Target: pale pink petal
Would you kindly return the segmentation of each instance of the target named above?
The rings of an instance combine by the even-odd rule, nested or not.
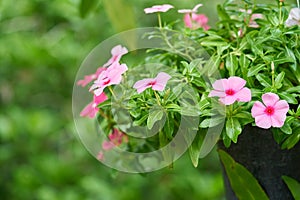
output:
[[[273,127],[278,127],[278,128],[283,126],[286,118],[286,112],[283,116],[282,114],[284,113],[276,112],[275,110],[275,113],[271,116],[272,124]]]
[[[167,12],[169,9],[174,8],[173,6],[168,4],[163,4],[165,5],[157,5],[153,6],[150,8],[145,8],[144,11],[146,14],[158,12]]]
[[[96,71],[95,76],[96,74],[96,78],[98,78],[98,77],[102,72],[106,70],[107,69],[103,67],[99,67]]]
[[[152,87],[153,90],[163,91],[168,81],[171,77],[170,75],[164,72],[161,72],[156,76],[154,85]]]
[[[289,109],[289,103],[288,105],[287,101],[283,100],[281,100],[277,102],[274,106],[275,110],[278,111],[287,113]]]
[[[300,8],[292,8],[289,14],[288,18],[285,23],[287,27],[290,27],[296,25],[300,25]]]
[[[102,94],[104,89],[106,88],[104,87],[99,87],[93,91],[94,93],[94,95],[98,96]]]
[[[99,95],[98,96],[94,95],[94,103],[98,104],[97,105],[107,100],[108,98],[104,92]]]
[[[212,85],[215,90],[220,91],[224,91],[231,88],[229,88],[228,80],[226,79],[219,79],[221,80],[216,80]]]
[[[207,23],[208,23],[208,17],[206,15],[202,14],[192,14],[192,20],[195,21],[198,26],[195,28],[199,28],[200,27],[204,29],[204,30],[208,30],[210,28]]]
[[[201,6],[203,6],[203,4],[198,4],[192,9],[182,9],[178,10],[178,13],[196,13]]]
[[[102,144],[102,148],[105,150],[109,150],[115,147],[115,146],[112,142],[108,141],[104,141]]]
[[[79,80],[77,83],[77,85],[82,85],[80,86],[84,87],[92,81],[96,79],[97,79],[101,72],[105,71],[106,68],[101,67],[100,66],[94,74],[87,75],[83,77],[85,78],[83,80]]]
[[[85,117],[94,118],[96,115],[99,109],[96,107],[95,107],[93,102],[89,103],[81,112],[80,115],[81,117]]]
[[[96,75],[92,74],[93,75],[88,75],[84,76],[84,79],[83,80],[79,80],[77,83],[77,85],[79,85],[83,87],[84,87],[92,81],[97,78]]]
[[[251,99],[251,90],[248,88],[243,88],[234,95],[237,99],[237,101],[244,102],[249,102]]]
[[[192,23],[192,22],[190,14],[185,14],[184,16],[184,20],[185,26],[189,28],[193,28]]]
[[[148,88],[149,88],[153,85],[149,84],[155,81],[155,79],[152,79],[148,78],[146,79],[145,79],[138,81],[134,84],[133,88],[137,89],[137,92],[140,93],[147,89]]]
[[[99,151],[98,155],[97,153],[97,158],[99,161],[103,161],[104,159],[104,153],[101,151]]]
[[[187,14],[195,12],[191,9],[181,9],[177,11],[179,12],[177,13],[181,13],[186,14],[187,12]]]
[[[232,104],[236,101],[236,97],[234,96],[224,96],[226,97],[222,97],[220,98],[220,102],[221,102],[225,105],[231,105]]]
[[[240,90],[245,86],[246,82],[245,80],[239,77],[238,77],[232,76],[234,77],[230,77],[228,80],[228,86],[231,90],[232,89],[237,92],[238,91]]]
[[[265,115],[265,112],[264,112],[266,108],[261,102],[257,101],[256,101],[253,106],[251,110],[252,117],[256,118],[258,116]]]
[[[263,17],[263,15],[261,14],[252,14],[250,19],[249,26],[250,27],[254,28],[258,28],[259,26],[255,20],[256,19],[262,19]]]
[[[262,99],[264,104],[267,106],[275,106],[275,105],[279,100],[279,99],[278,95],[268,92],[270,93],[266,93],[262,95]]]
[[[113,47],[111,51],[112,57],[107,61],[108,62],[104,64],[103,67],[107,67],[112,64],[116,62],[119,62],[122,56],[128,53],[128,51],[126,47],[122,47],[121,45],[116,45],[118,46]]]
[[[224,91],[219,91],[213,90],[209,93],[208,97],[225,97],[226,95]]]
[[[255,119],[256,126],[260,127],[261,128],[267,129],[271,127],[272,123],[271,117],[267,115],[258,115],[260,116],[256,116]]]

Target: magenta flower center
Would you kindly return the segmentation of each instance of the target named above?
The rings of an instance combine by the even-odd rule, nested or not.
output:
[[[148,83],[147,86],[152,86],[156,84],[156,81],[152,81]]]
[[[106,85],[110,83],[110,79],[108,79],[104,81],[103,84]]]
[[[226,95],[231,96],[235,94],[235,91],[231,89],[229,89],[225,91]]]
[[[269,116],[273,115],[275,111],[274,107],[270,106],[266,107],[267,108],[263,111]]]

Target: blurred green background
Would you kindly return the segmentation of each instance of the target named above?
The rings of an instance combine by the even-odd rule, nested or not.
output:
[[[88,153],[78,138],[73,122],[71,106],[72,89],[77,71],[81,63],[90,51],[103,40],[121,31],[137,27],[143,27],[156,26],[157,20],[156,15],[145,15],[142,9],[157,4],[170,3],[179,8],[191,8],[200,1],[193,0],[171,0],[167,1],[149,0],[39,0],[0,0],[0,7],[0,171],[1,175],[0,184],[0,200],[28,199],[49,200],[64,199],[68,200],[85,199],[116,200],[155,199],[159,200],[212,199],[223,199],[223,185],[221,172],[218,159],[215,151],[201,161],[198,168],[193,168],[187,154],[176,162],[174,169],[165,169],[144,175],[119,173],[104,166]],[[212,27],[216,19],[215,1],[204,2],[205,7],[198,9],[202,13],[206,13],[210,19],[210,23]],[[181,20],[182,16],[172,10],[162,16],[169,21]]]

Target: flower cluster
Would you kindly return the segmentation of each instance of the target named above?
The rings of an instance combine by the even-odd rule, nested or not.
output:
[[[236,143],[245,126],[255,126],[265,129],[271,129],[274,134],[274,140],[284,148],[291,148],[300,140],[300,108],[299,104],[300,94],[300,8],[291,8],[289,13],[284,12],[283,4],[275,5],[255,5],[246,3],[242,7],[228,2],[218,6],[219,21],[216,26],[209,27],[207,15],[197,13],[205,5],[197,4],[193,9],[179,9],[177,13],[184,14],[181,24],[186,26],[178,30],[172,30],[172,34],[167,34],[173,26],[162,25],[161,14],[175,8],[173,5],[166,4],[144,9],[145,14],[157,13],[159,25],[155,32],[149,33],[150,38],[160,38],[166,47],[159,50],[153,49],[152,54],[145,59],[144,63],[155,63],[162,62],[181,75],[176,77],[164,70],[159,69],[154,73],[141,73],[143,78],[136,80],[127,80],[134,66],[128,66],[120,63],[121,57],[129,52],[125,47],[118,45],[111,50],[112,57],[93,74],[85,76],[83,80],[78,81],[77,84],[84,87],[90,84],[89,90],[93,96],[93,101],[84,108],[80,115],[92,118],[99,114],[101,119],[108,123],[100,124],[108,136],[109,140],[102,143],[102,151],[98,154],[98,159],[104,159],[105,152],[124,143],[132,151],[146,152],[152,148],[156,149],[167,144],[181,127],[178,121],[184,116],[197,116],[199,123],[196,128],[200,138],[205,138],[207,131],[210,127],[221,127],[222,132],[218,136],[228,147],[232,142]],[[111,100],[114,95],[112,87],[120,84],[126,78],[126,88],[132,96],[124,98],[122,106],[130,115],[130,119],[127,124],[118,125],[113,117],[113,113],[110,107],[113,103],[102,106],[105,101]],[[125,132],[134,133],[136,127],[141,126],[147,127],[147,131],[156,130],[162,120],[165,124],[158,135],[140,143]],[[184,90],[179,84],[184,84],[193,89],[197,95],[186,95],[184,103],[180,102],[176,99]],[[210,58],[203,59],[198,53],[204,50]],[[187,109],[193,100],[197,100],[197,106]],[[178,83],[174,89],[170,88],[169,82]]]

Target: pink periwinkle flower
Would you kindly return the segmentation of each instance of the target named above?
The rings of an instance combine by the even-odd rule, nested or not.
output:
[[[300,25],[300,8],[292,8],[289,14],[288,18],[285,23],[287,27],[290,27],[296,25]]]
[[[119,62],[122,56],[128,53],[128,51],[126,47],[122,47],[121,45],[116,45],[118,46],[113,47],[111,51],[112,56],[108,61],[108,62],[103,65],[103,67],[107,67],[116,62]]]
[[[198,14],[192,13],[190,14],[188,13],[184,15],[184,20],[185,26],[192,29],[203,28],[205,30],[211,29],[209,28],[211,27],[207,24],[208,22],[208,18],[207,16],[203,14]]]
[[[255,119],[255,122],[258,127],[262,128],[267,129],[271,127],[282,127],[284,124],[286,117],[286,115],[289,109],[289,105],[288,105],[287,101],[279,99],[278,95],[277,95],[273,93],[266,93],[262,95],[262,99],[263,103],[256,101],[253,106],[251,111],[252,115]]]
[[[169,4],[164,4],[162,5],[155,5],[149,8],[145,8],[144,11],[146,14],[158,12],[166,12],[171,9],[175,7]]]
[[[250,18],[248,26],[254,28],[258,28],[259,26],[255,20],[258,19],[263,19],[263,15],[258,13],[252,13],[252,10],[250,9],[246,10],[244,9],[240,9],[241,12],[246,13],[250,15],[251,15]]]
[[[148,78],[138,81],[134,84],[133,88],[137,89],[137,92],[140,93],[147,89],[151,87],[153,90],[162,91],[163,91],[168,81],[171,77],[170,75],[164,72],[160,72],[155,78]]]
[[[101,67],[100,66],[94,74],[87,75],[83,77],[85,78],[83,80],[79,80],[77,83],[77,85],[84,87],[91,82],[96,79],[97,79],[97,78],[101,72],[105,70],[105,68]]]
[[[90,91],[94,91],[94,94],[97,96],[101,94],[106,87],[112,85],[116,85],[120,83],[122,79],[122,74],[126,72],[128,69],[127,65],[118,63],[114,62],[116,63],[114,63],[100,74],[97,79],[92,86],[91,85]]]
[[[201,6],[203,6],[203,4],[198,4],[192,9],[182,9],[178,10],[178,13],[196,13]]]
[[[86,106],[82,111],[80,114],[81,117],[85,117],[94,118],[99,110],[99,108],[97,106],[101,103],[107,100],[108,99],[105,93],[102,93],[98,96],[94,95],[93,101]]]
[[[263,17],[263,15],[258,13],[255,13],[251,15],[250,20],[248,26],[254,28],[258,28],[259,26],[255,20],[258,19],[262,19]]]
[[[222,79],[215,81],[212,85],[214,89],[210,92],[208,96],[211,97],[220,97],[219,101],[223,103],[223,104],[228,105],[232,104],[236,101],[241,102],[249,102],[251,99],[251,91],[249,88],[245,87],[246,82],[243,78],[233,76],[227,79]]]
[[[112,133],[108,135],[109,141],[104,141],[102,144],[102,148],[105,150],[109,150],[115,147],[115,146],[119,146],[123,143],[127,143],[128,141],[128,137],[124,133],[119,130],[115,128],[114,128]]]

